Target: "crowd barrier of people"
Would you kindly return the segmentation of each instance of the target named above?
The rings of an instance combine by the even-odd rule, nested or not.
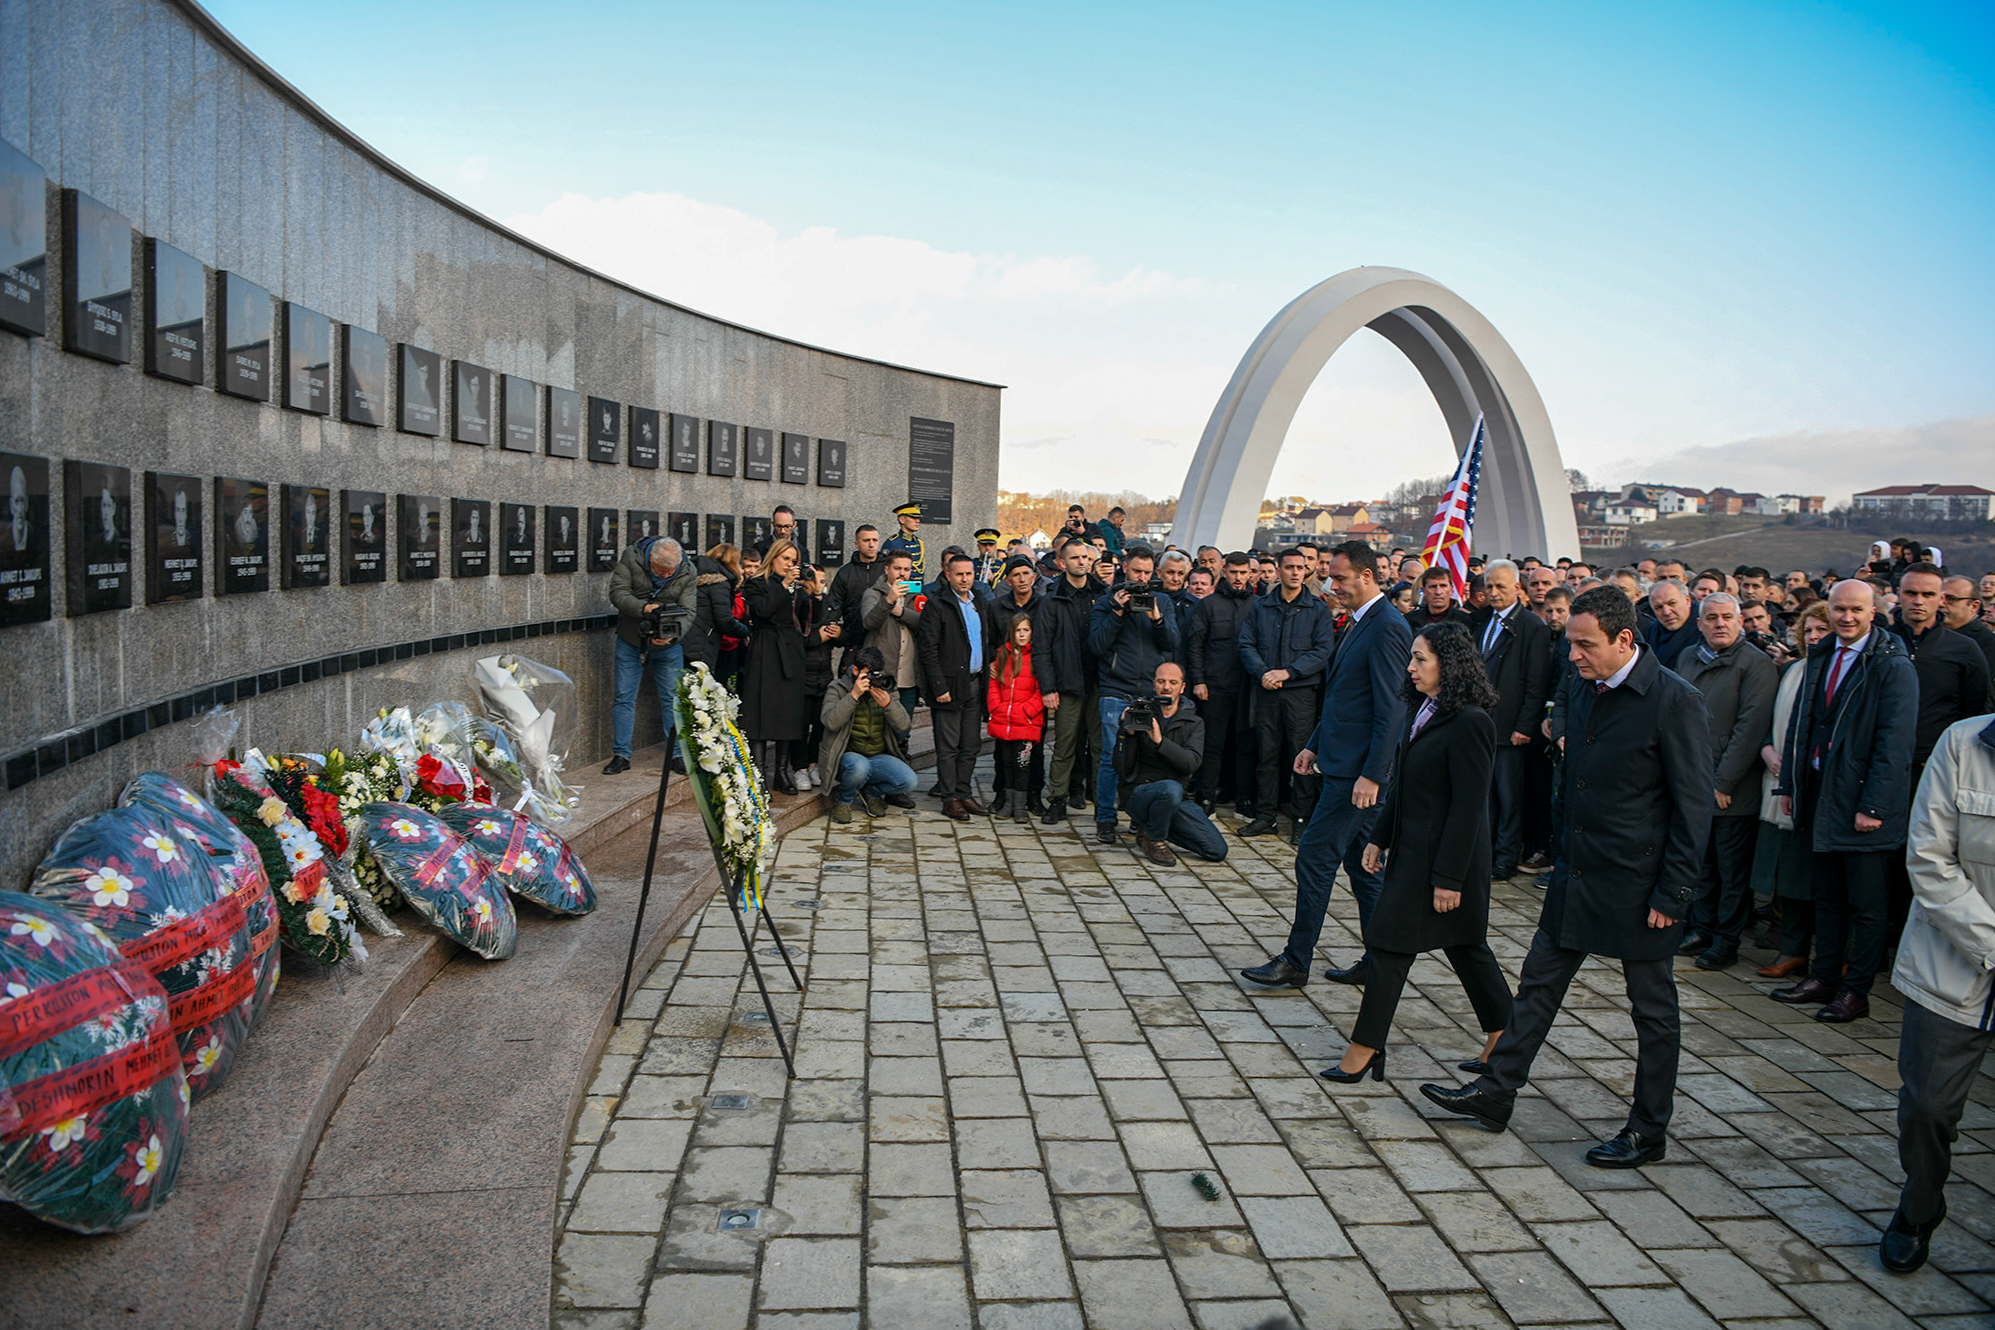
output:
[[[1419,1087],[1440,1108],[1502,1131],[1577,972],[1590,955],[1620,961],[1639,1048],[1626,1127],[1585,1156],[1596,1167],[1636,1167],[1665,1158],[1681,1041],[1674,961],[1731,970],[1754,931],[1775,954],[1755,975],[1780,983],[1766,995],[1836,1025],[1864,1020],[1885,961],[1906,1003],[1899,1055],[1902,1200],[1880,1246],[1888,1270],[1916,1271],[1945,1212],[1944,1185],[1968,1090],[1995,1033],[1995,577],[1960,575],[1911,539],[1879,543],[1852,573],[1692,568],[1667,554],[1612,568],[1570,558],[1471,559],[1465,597],[1450,570],[1355,541],[1263,551],[1154,549],[1125,535],[1121,508],[1095,523],[1078,504],[1043,552],[980,529],[975,546],[931,550],[912,502],[895,510],[895,533],[858,526],[851,558],[833,571],[811,564],[794,514],[779,506],[765,544],[690,552],[662,537],[626,549],[611,582],[619,626],[611,774],[629,767],[637,691],[648,668],[663,700],[685,663],[703,661],[739,693],[756,763],[775,791],[826,790],[833,823],[919,807],[907,743],[917,709],[930,713],[940,814],[959,821],[994,815],[1056,828],[1091,810],[1096,844],[1120,845],[1126,816],[1134,854],[1160,867],[1226,858],[1230,839],[1282,835],[1295,847],[1296,904],[1288,938],[1244,980],[1273,990],[1309,984],[1338,871],[1356,899],[1364,952],[1320,976],[1365,990],[1345,1055],[1320,1074],[1332,1083],[1384,1078],[1394,1011],[1416,956],[1440,950],[1458,975],[1486,1039],[1464,1085]],[[1545,892],[1538,929],[1512,988],[1487,941],[1492,883],[1522,880]],[[995,776],[987,805],[973,773],[988,736]]]

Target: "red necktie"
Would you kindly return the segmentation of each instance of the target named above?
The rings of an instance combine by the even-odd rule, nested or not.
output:
[[[1825,688],[1825,707],[1832,706],[1834,698],[1841,682],[1847,672],[1849,659],[1853,654],[1853,648],[1839,645]]]
[[[1595,682],[1596,696],[1602,695],[1609,690],[1610,685],[1604,680]]]

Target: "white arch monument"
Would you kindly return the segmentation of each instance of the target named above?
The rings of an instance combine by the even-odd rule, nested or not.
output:
[[[1355,331],[1368,326],[1398,347],[1421,374],[1441,409],[1458,457],[1469,441],[1477,413],[1485,415],[1487,428],[1473,542],[1478,551],[1545,557],[1580,553],[1566,477],[1545,405],[1516,354],[1485,318],[1456,294],[1423,275],[1391,267],[1360,267],[1335,275],[1294,299],[1266,326],[1244,356],[1210,418],[1183,484],[1173,526],[1173,540],[1186,547],[1249,548],[1274,464],[1298,405],[1330,357]]]

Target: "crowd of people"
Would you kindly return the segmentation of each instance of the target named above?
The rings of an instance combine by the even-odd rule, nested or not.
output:
[[[1155,549],[1126,535],[1120,508],[1094,523],[1078,504],[1044,552],[980,529],[975,546],[931,550],[912,502],[895,510],[896,533],[858,526],[851,558],[832,571],[811,564],[793,513],[778,507],[764,545],[691,554],[666,537],[630,546],[611,580],[619,620],[612,772],[628,768],[637,692],[648,665],[663,701],[684,663],[702,660],[739,691],[756,763],[776,791],[826,790],[834,823],[919,807],[907,743],[917,709],[930,713],[940,814],[958,821],[992,815],[1057,827],[1090,811],[1097,844],[1119,845],[1126,816],[1135,854],[1157,865],[1225,859],[1232,838],[1286,835],[1295,848],[1296,909],[1285,945],[1242,977],[1268,989],[1307,985],[1339,870],[1355,896],[1365,953],[1322,977],[1365,989],[1348,1049],[1325,1079],[1384,1078],[1392,1017],[1414,958],[1440,949],[1456,971],[1487,1039],[1463,1087],[1421,1086],[1435,1104],[1501,1131],[1579,967],[1594,954],[1621,961],[1640,1047],[1626,1129],[1586,1156],[1598,1167],[1635,1167],[1665,1157],[1680,1042],[1674,958],[1726,971],[1757,927],[1777,953],[1756,975],[1780,983],[1766,995],[1838,1024],[1864,1019],[1887,955],[1906,1007],[1900,1053],[1903,1198],[1881,1247],[1888,1269],[1916,1270],[1945,1211],[1943,1186],[1972,1075],[1995,1037],[1995,576],[1965,577],[1912,540],[1880,542],[1853,572],[1690,567],[1666,553],[1614,568],[1574,558],[1470,559],[1467,584],[1409,551],[1304,542],[1277,552]],[[1544,889],[1542,919],[1513,989],[1486,940],[1491,884],[1508,878]],[[996,775],[987,805],[972,773],[988,736]]]

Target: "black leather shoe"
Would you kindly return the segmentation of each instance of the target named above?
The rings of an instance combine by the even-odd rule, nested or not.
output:
[[[1330,981],[1354,986],[1363,987],[1368,980],[1370,971],[1368,961],[1362,958],[1358,963],[1348,968],[1326,967],[1322,976]]]
[[[886,796],[886,802],[890,805],[904,809],[914,809],[917,805],[912,795],[908,793],[899,793]]]
[[[1362,1082],[1368,1074],[1373,1081],[1383,1081],[1387,1051],[1379,1048],[1364,1066],[1353,1072],[1344,1072],[1339,1066],[1333,1065],[1319,1072],[1320,1077],[1333,1082],[1348,1084]]]
[[[1275,818],[1267,816],[1259,816],[1248,822],[1240,828],[1237,834],[1244,837],[1272,834],[1277,830],[1277,823]]]
[[[1096,827],[1096,839],[1098,843],[1111,846],[1120,844],[1116,823],[1110,822],[1097,822]]]
[[[1773,990],[1767,994],[1772,1000],[1790,1005],[1810,1005],[1829,1002],[1835,995],[1834,986],[1811,976],[1792,986]]]
[[[1737,962],[1739,950],[1737,945],[1720,941],[1714,943],[1696,957],[1694,963],[1697,968],[1709,971],[1722,971]]]
[[[1493,867],[1491,876],[1493,881],[1506,881],[1518,874],[1518,868],[1514,865]]]
[[[615,775],[630,770],[631,762],[625,757],[614,757],[603,769],[603,775]]]
[[[1458,1070],[1474,1075],[1481,1075],[1487,1073],[1490,1069],[1489,1065],[1485,1060],[1472,1058],[1458,1064]]]
[[[1049,800],[1041,818],[1042,825],[1051,826],[1058,825],[1066,819],[1066,800],[1056,797]]]
[[[1713,935],[1707,930],[1699,928],[1690,928],[1684,935],[1676,951],[1677,955],[1696,956],[1710,948],[1714,940]]]
[[[1881,1262],[1886,1269],[1896,1274],[1907,1275],[1915,1272],[1927,1262],[1931,1236],[1948,1213],[1943,1199],[1940,1211],[1931,1222],[1919,1225],[1905,1223],[1901,1212],[1896,1212],[1882,1236],[1879,1250]]]
[[[1240,971],[1241,976],[1253,983],[1273,987],[1285,986],[1300,989],[1306,985],[1309,977],[1307,971],[1294,965],[1283,955],[1277,955],[1261,966]]]
[[[1829,1003],[1816,1013],[1816,1019],[1821,1022],[1839,1024],[1852,1022],[1870,1015],[1870,1006],[1867,996],[1846,990],[1840,993]]]
[[[1639,1167],[1646,1164],[1663,1160],[1666,1155],[1667,1137],[1659,1137],[1651,1141],[1646,1141],[1630,1127],[1611,1140],[1595,1146],[1585,1154],[1585,1162],[1595,1167],[1615,1169]]]
[[[1513,1102],[1474,1087],[1453,1088],[1427,1083],[1420,1086],[1421,1093],[1433,1103],[1451,1113],[1474,1119],[1487,1130],[1497,1132],[1504,1131],[1513,1110]]]

